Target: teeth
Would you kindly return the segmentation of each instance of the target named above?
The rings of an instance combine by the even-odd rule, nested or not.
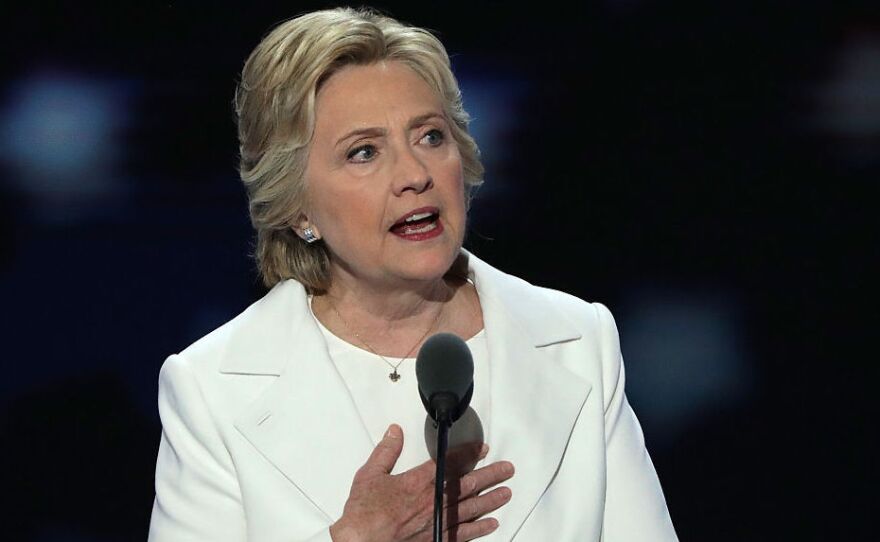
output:
[[[436,223],[430,223],[421,227],[413,228],[409,227],[405,229],[404,233],[407,235],[423,233],[433,230],[437,227]]]
[[[409,217],[404,221],[408,223],[409,223],[423,219],[428,217],[432,215],[433,214],[429,212],[425,212],[425,213],[416,214]]]

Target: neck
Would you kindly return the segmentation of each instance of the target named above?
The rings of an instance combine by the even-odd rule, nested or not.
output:
[[[353,325],[357,323],[366,323],[371,329],[374,325],[388,328],[405,327],[409,325],[417,325],[424,320],[434,320],[444,304],[453,298],[457,286],[441,277],[434,281],[391,285],[376,284],[342,275],[335,277],[323,300],[339,311],[342,316]]]
[[[326,293],[313,297],[312,308],[314,314],[332,332],[347,341],[382,355],[404,357],[412,353],[428,335],[442,331],[455,333],[464,338],[470,337],[482,328],[482,315],[475,289],[467,286],[466,273],[454,267],[447,275],[430,281],[414,281],[392,284],[373,282],[342,272],[335,275]]]

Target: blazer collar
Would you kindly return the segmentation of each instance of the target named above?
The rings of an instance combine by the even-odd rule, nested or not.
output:
[[[306,293],[301,285],[292,280],[280,284],[239,318],[253,312],[234,349],[230,349],[219,367],[222,373],[277,375],[278,379],[234,422],[237,429],[332,521],[341,516],[353,474],[372,451],[372,442],[344,382],[329,357],[321,332],[310,315]],[[505,459],[513,462],[518,472],[508,483],[515,497],[499,512],[500,526],[492,538],[507,540],[512,539],[548,486],[560,462],[572,428],[592,386],[564,367],[547,346],[581,339],[578,329],[553,306],[542,290],[495,269],[466,251],[469,272],[480,296],[489,351],[491,407],[489,426],[490,453],[485,463]]]

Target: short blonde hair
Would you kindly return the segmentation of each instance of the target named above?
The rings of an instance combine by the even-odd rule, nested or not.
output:
[[[482,183],[483,168],[476,143],[468,132],[469,116],[463,108],[460,90],[451,69],[448,54],[438,39],[426,30],[410,26],[367,9],[338,8],[309,13],[281,23],[262,40],[246,61],[234,99],[240,145],[240,174],[247,191],[251,221],[256,231],[255,259],[264,284],[269,287],[288,278],[298,280],[312,293],[326,292],[330,282],[329,253],[323,242],[307,245],[291,228],[304,211],[306,200],[304,174],[308,157],[308,146],[314,131],[316,94],[322,83],[345,65],[366,65],[386,60],[403,62],[425,80],[439,96],[461,154],[467,203],[475,187]]]

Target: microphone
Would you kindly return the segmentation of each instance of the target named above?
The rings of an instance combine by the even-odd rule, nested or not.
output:
[[[416,374],[420,397],[425,408],[432,419],[439,424],[446,422],[450,425],[457,420],[468,408],[473,392],[473,360],[469,348],[462,339],[452,333],[438,333],[429,338],[418,351],[416,362]]]
[[[450,427],[467,409],[473,393],[473,360],[470,350],[464,341],[456,335],[448,333],[440,333],[428,338],[420,349],[416,361],[416,373],[420,397],[429,415],[434,421],[438,432],[437,445],[434,508],[434,523],[433,538],[434,542],[442,542],[442,525],[443,495],[445,475],[445,458],[448,442],[448,432]]]

